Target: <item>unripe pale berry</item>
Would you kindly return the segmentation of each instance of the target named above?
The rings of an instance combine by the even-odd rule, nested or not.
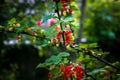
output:
[[[41,30],[40,33],[43,34],[46,32],[43,30]]]
[[[20,27],[20,24],[18,23],[17,22],[16,27]]]
[[[11,27],[10,26],[9,31],[12,31],[13,29],[13,27]]]
[[[70,45],[67,45],[66,47],[69,51],[71,49]]]
[[[28,31],[32,31],[32,29],[31,28],[27,28]]]

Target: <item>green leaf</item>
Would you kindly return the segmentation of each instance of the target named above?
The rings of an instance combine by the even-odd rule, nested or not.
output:
[[[42,67],[40,68],[44,67],[42,68],[52,65],[56,65],[60,63],[63,59],[62,57],[66,57],[69,56],[69,53],[65,52],[61,52],[59,55],[55,56],[51,56],[50,58],[46,59],[45,63],[41,63],[43,64],[40,63],[37,67],[38,68]],[[68,63],[68,62],[67,58],[64,58],[64,63]]]
[[[92,75],[99,74],[97,73],[102,72],[106,70],[102,68],[98,69],[94,69],[91,73],[90,71],[88,74]]]
[[[56,67],[50,71],[50,74],[55,75],[53,74],[57,75],[59,73],[60,69],[61,68]]]
[[[97,43],[92,43],[90,44],[81,44],[80,43],[79,48],[93,48],[97,47]]]
[[[46,64],[45,63],[41,63],[39,64],[38,64],[36,68],[45,68],[46,66]]]
[[[62,52],[60,53],[59,53],[58,57],[65,57],[70,56],[70,54],[66,52]]]
[[[23,30],[24,28],[25,27],[21,26],[16,29],[18,32],[19,32]]]
[[[76,60],[83,62],[84,59],[85,61],[83,53],[81,51],[80,53],[80,57]]]
[[[67,58],[64,58],[63,63],[67,64],[69,61]]]
[[[91,60],[89,59],[91,59],[89,55],[85,55],[84,60],[83,58],[84,62],[87,62]]]
[[[63,59],[61,57],[53,56],[50,57],[50,58],[45,61],[45,63],[57,64]]]
[[[50,44],[45,43],[39,46],[44,47],[45,47],[49,45]]]
[[[45,14],[47,15],[43,16],[41,22],[44,23],[49,19],[54,17],[52,16],[54,15],[49,14]]]
[[[119,80],[120,80],[120,76],[119,78],[116,79]]]
[[[81,67],[83,69],[85,69],[85,64],[82,64]]]
[[[88,46],[88,44],[81,44],[80,43],[79,48],[87,48]]]
[[[112,16],[106,16],[106,19],[111,22],[112,22]]]
[[[55,58],[53,63],[56,64],[57,64],[62,61],[62,58],[58,57]]]
[[[111,39],[115,39],[116,37],[115,38],[115,33],[111,31],[108,33],[109,38]]]
[[[66,16],[64,18],[63,16],[63,21],[64,23],[68,23],[71,24],[69,23],[74,21],[74,17],[72,16]]]
[[[107,31],[103,30],[101,31],[100,32],[101,35],[106,35],[107,33]]]
[[[71,9],[74,10],[78,11],[78,9],[75,5],[74,7],[75,4],[71,6]]]
[[[16,19],[14,18],[13,18],[9,20],[8,23],[10,25],[16,23]]]
[[[92,44],[88,44],[88,48],[92,48],[97,47],[97,43],[90,43]]]

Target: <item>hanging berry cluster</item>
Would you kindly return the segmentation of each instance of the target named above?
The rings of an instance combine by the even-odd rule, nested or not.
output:
[[[55,2],[60,2],[62,6],[61,14],[63,15],[64,12],[69,14],[72,15],[72,9],[71,11],[70,7],[69,3],[70,5],[70,0],[52,0]]]
[[[69,6],[70,0],[61,0],[62,8],[61,14],[62,13],[63,14],[65,12],[71,15],[72,15],[72,10],[70,8],[70,4]]]
[[[25,27],[23,30],[23,34],[24,32],[34,36],[33,42],[36,38],[35,36],[37,36],[37,33],[33,30],[31,30],[33,29],[29,27]],[[36,21],[36,26],[40,27],[41,26],[41,22],[40,21]],[[22,36],[20,35],[18,35],[17,40],[20,42],[22,40]],[[39,31],[42,33],[41,31],[43,30]],[[20,25],[19,23],[18,25]]]
[[[83,79],[84,75],[84,72],[82,68],[81,69],[81,64],[78,64],[76,67],[73,63],[72,65],[66,66],[64,65],[60,66],[60,74],[58,75],[61,75],[62,79],[63,80],[68,80],[72,78],[72,79],[79,80]],[[52,74],[48,73],[48,78],[52,79],[52,77],[56,76],[54,75],[50,75]]]
[[[74,42],[74,40],[73,35],[71,30],[66,30],[64,33],[65,40],[65,44],[68,45],[69,44],[73,44]],[[51,42],[55,44],[60,43],[62,39],[61,40],[62,36],[62,33],[64,32],[61,31],[57,33],[56,38],[52,38],[51,41]]]
[[[60,25],[61,30],[56,34],[56,38],[52,38],[51,41],[51,42],[55,44],[63,42],[65,45],[72,44],[74,43],[74,39],[72,30],[69,28],[71,27],[67,27],[71,25],[67,25],[63,26],[61,22]],[[65,13],[66,14],[67,12],[67,15],[72,15],[72,10],[70,8],[70,0],[53,0],[56,4],[56,11],[58,15],[58,18],[60,21],[62,16],[67,16],[63,14]],[[60,3],[62,8],[62,9],[59,10],[58,6],[59,8],[58,3]]]
[[[82,79],[84,75],[83,70],[81,67],[81,64],[79,64],[76,66],[75,67],[73,63],[72,65],[68,66],[61,66],[60,69],[61,67],[61,71],[63,79],[64,80],[68,80],[68,78],[72,77],[73,79],[80,80]]]

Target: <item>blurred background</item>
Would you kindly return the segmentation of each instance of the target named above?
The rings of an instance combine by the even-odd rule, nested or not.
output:
[[[76,37],[80,38],[81,43],[91,43],[96,42],[103,51],[106,51],[110,53],[104,58],[110,62],[120,61],[120,47],[119,49],[120,41],[120,34],[119,36],[120,28],[120,24],[119,26],[120,18],[120,0],[76,0],[72,2],[75,7],[73,14],[76,19],[77,27],[74,27]],[[16,37],[19,34],[14,34],[12,33],[10,34],[0,31],[0,80],[47,80],[47,74],[46,74],[48,71],[44,69],[36,69],[36,67],[41,61],[41,63],[45,61],[45,59],[59,51],[54,47],[50,48],[49,46],[40,47],[36,47],[36,44],[42,44],[43,42],[42,40],[38,40],[38,42],[32,43],[33,38],[29,36],[21,35],[23,36],[22,43],[18,44]],[[26,24],[30,26],[34,26],[35,22],[36,21],[41,19],[44,14],[48,14],[52,11],[54,11],[51,6],[51,0],[0,0],[0,25],[6,26],[7,21],[12,18],[16,18],[17,21],[24,26],[26,26]]]

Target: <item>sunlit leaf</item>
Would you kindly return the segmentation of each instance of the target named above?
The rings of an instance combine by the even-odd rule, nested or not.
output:
[[[64,58],[63,63],[67,64],[69,61],[67,58]]]
[[[58,56],[61,57],[65,57],[70,56],[70,54],[66,52],[61,52],[61,54],[60,52]]]
[[[38,64],[36,68],[45,68],[46,66],[46,64],[45,63],[41,63],[39,64]]]
[[[13,18],[9,20],[8,23],[9,25],[12,24],[16,23],[16,19],[14,18]]]
[[[97,43],[92,43],[90,44],[81,44],[80,43],[79,48],[93,48],[97,47]]]

